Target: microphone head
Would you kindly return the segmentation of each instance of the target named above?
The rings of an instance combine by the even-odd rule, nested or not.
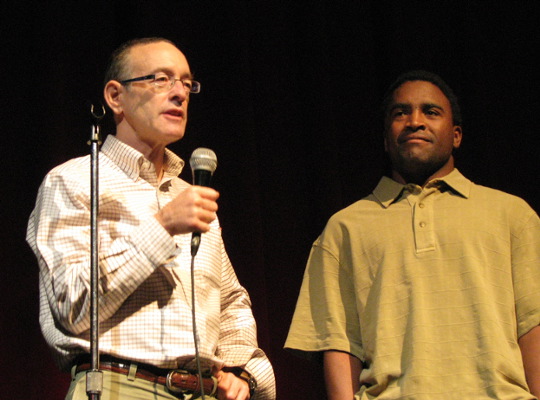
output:
[[[198,170],[202,170],[209,171],[212,175],[217,167],[217,157],[215,153],[210,149],[201,147],[194,150],[190,159],[190,164],[192,171]]]

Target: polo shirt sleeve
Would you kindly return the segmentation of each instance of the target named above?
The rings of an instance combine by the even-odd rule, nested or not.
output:
[[[533,328],[540,325],[540,220],[535,212],[527,206],[527,211],[522,218],[517,219],[518,224],[516,229],[512,231],[512,265],[515,297],[516,315],[518,326],[518,338],[525,334]]]
[[[363,354],[360,330],[360,323],[356,306],[356,299],[351,262],[342,262],[341,252],[348,244],[343,242],[343,233],[339,223],[335,220],[331,219],[322,235],[313,244],[303,279],[298,300],[288,336],[284,347],[309,358],[314,358],[316,352],[328,350],[337,350],[350,353],[361,359]]]

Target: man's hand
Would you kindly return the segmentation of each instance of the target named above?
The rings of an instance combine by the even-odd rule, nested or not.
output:
[[[216,212],[218,208],[216,201],[220,194],[212,188],[199,186],[191,186],[185,190],[160,210],[155,216],[159,223],[168,231],[171,236],[188,233],[196,231],[201,232],[207,232],[210,228],[210,224],[216,217]]]
[[[248,384],[245,380],[238,378],[237,376],[229,372],[219,371],[214,374],[218,381],[217,396],[219,400],[246,400],[250,398],[250,392]]]

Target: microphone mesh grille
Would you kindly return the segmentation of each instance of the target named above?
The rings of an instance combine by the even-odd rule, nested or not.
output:
[[[194,150],[190,159],[190,165],[192,170],[206,170],[212,173],[216,170],[217,166],[217,157],[215,153],[210,149],[201,147]]]

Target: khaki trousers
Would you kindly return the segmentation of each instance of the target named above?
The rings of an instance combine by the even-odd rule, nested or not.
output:
[[[185,395],[183,398],[181,394],[177,396],[169,392],[166,386],[133,377],[129,377],[125,375],[109,371],[102,371],[103,375],[103,386],[100,400],[176,400],[180,399],[191,400],[197,400],[201,397],[193,398],[191,394]],[[67,394],[65,400],[88,400],[88,395],[86,392],[86,371],[75,374],[73,368],[72,375],[72,380]],[[205,395],[205,400],[217,400],[216,397]]]

